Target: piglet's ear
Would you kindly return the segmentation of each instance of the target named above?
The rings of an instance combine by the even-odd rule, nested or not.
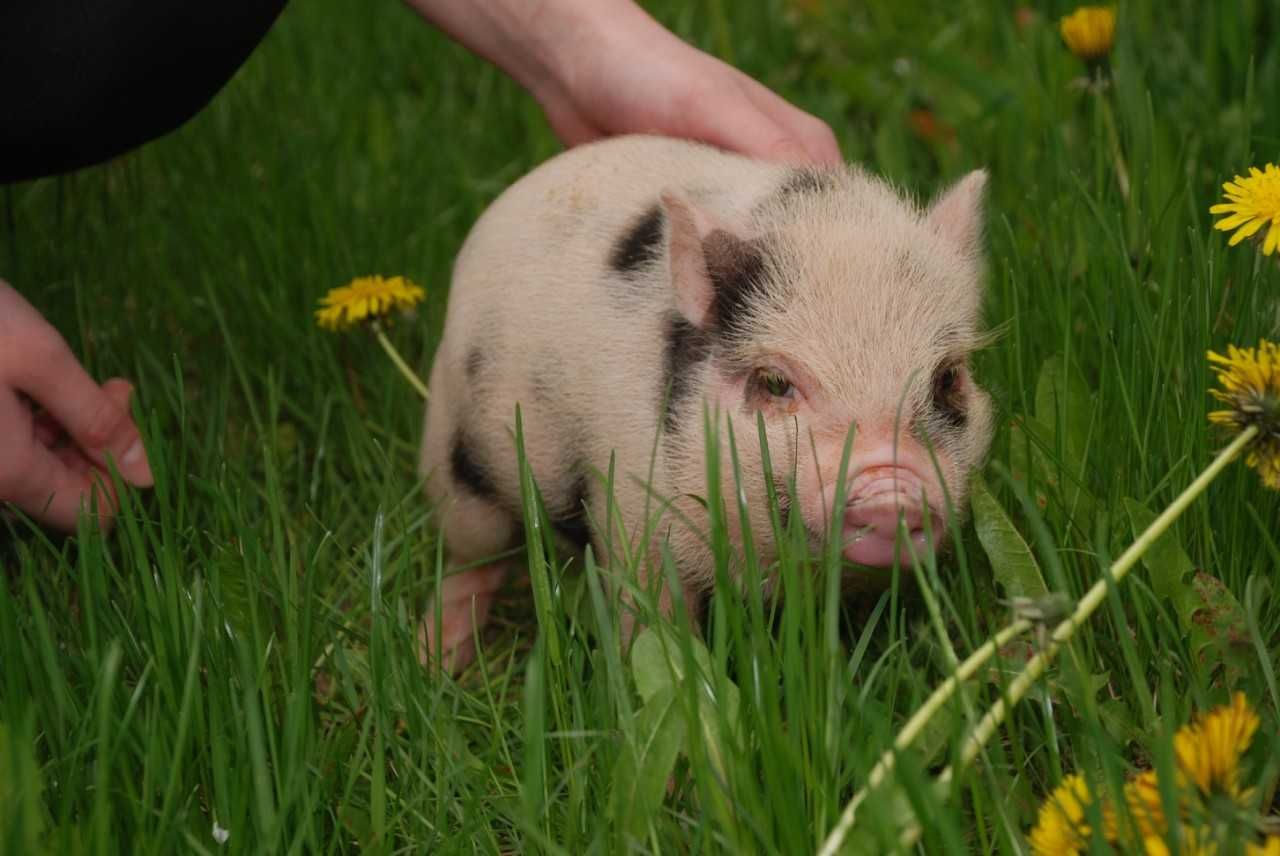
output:
[[[700,329],[722,328],[732,324],[749,291],[758,286],[763,274],[764,260],[755,242],[744,239],[719,223],[714,216],[677,192],[667,191],[660,196],[669,222],[668,245],[672,281],[677,309],[688,322]]]
[[[983,227],[982,205],[988,177],[986,171],[980,169],[971,172],[937,199],[930,208],[927,217],[928,223],[943,237],[967,251],[974,251]]]
[[[700,328],[708,326],[715,295],[703,245],[706,238],[717,230],[717,225],[710,216],[677,191],[665,191],[660,197],[669,223],[668,246],[672,281],[677,309],[693,326]]]

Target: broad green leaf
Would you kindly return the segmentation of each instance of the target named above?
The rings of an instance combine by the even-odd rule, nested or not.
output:
[[[1226,686],[1234,686],[1253,664],[1254,652],[1249,633],[1247,616],[1239,601],[1220,579],[1205,571],[1197,571],[1193,579],[1193,607],[1190,618],[1200,633],[1207,637],[1208,643],[1194,644],[1193,650],[1202,662],[1206,659],[1205,649],[1211,646],[1225,670]],[[1192,635],[1193,643],[1197,643],[1197,635]]]
[[[1034,430],[1044,446],[1032,446],[1039,476],[1050,486],[1056,488],[1068,519],[1081,523],[1086,529],[1095,515],[1096,503],[1084,486],[1085,457],[1089,444],[1095,406],[1092,394],[1080,374],[1069,366],[1062,355],[1056,355],[1046,360],[1041,369],[1036,388]]]
[[[1110,670],[1096,673],[1087,673],[1078,677],[1061,675],[1049,679],[1051,688],[1061,694],[1073,710],[1085,710],[1092,706],[1091,701],[1097,698],[1099,692],[1107,687],[1111,679]]]
[[[635,731],[637,743],[622,747],[614,772],[612,797],[615,820],[636,839],[643,839],[647,825],[661,806],[674,765],[685,740],[686,723],[681,713],[676,686],[666,686],[656,692],[638,713]]]
[[[631,669],[639,693],[644,703],[648,703],[657,693],[674,688],[682,676],[679,664],[667,652],[656,628],[650,627],[644,629],[634,641],[631,651]]]
[[[1148,572],[1153,593],[1172,605],[1180,627],[1188,636],[1192,655],[1198,663],[1203,663],[1211,657],[1207,649],[1213,649],[1213,658],[1228,671],[1228,685],[1248,667],[1252,653],[1248,632],[1247,617],[1240,603],[1222,581],[1206,571],[1198,571],[1170,529],[1154,542],[1140,559]],[[1135,540],[1158,516],[1140,502],[1126,497],[1124,504],[1130,519]]]
[[[1123,746],[1132,743],[1145,743],[1154,726],[1139,726],[1132,714],[1128,705],[1119,699],[1104,698],[1097,705],[1099,719],[1104,728],[1111,737]]]
[[[1197,606],[1197,599],[1189,578],[1195,571],[1194,565],[1181,546],[1172,528],[1154,542],[1140,559],[1148,574],[1153,594],[1171,604],[1180,628],[1190,637],[1192,653],[1197,656],[1211,640],[1206,632],[1193,620]],[[1155,520],[1157,515],[1142,503],[1131,498],[1125,498],[1123,502],[1131,524],[1134,539],[1138,538]]]
[[[1010,430],[1010,472],[1014,479],[1024,484],[1040,511],[1058,524],[1074,519],[1084,525],[1095,517],[1097,503],[1092,494],[1082,485],[1081,464],[1078,460],[1075,464],[1060,458],[1054,450],[1055,431],[1039,421],[1029,417],[1019,417],[1014,420]],[[1061,501],[1051,503],[1051,496]]]
[[[691,637],[688,641],[693,660],[697,667],[696,684],[698,728],[702,736],[702,747],[722,778],[726,772],[721,739],[721,722],[732,724],[737,722],[740,692],[736,685],[724,675],[713,670],[710,654],[702,641]],[[632,646],[632,671],[639,693],[646,704],[662,692],[679,688],[684,692],[689,677],[680,643],[663,630],[656,628],[645,628]]]
[[[976,695],[975,688],[970,685],[962,685],[955,696],[946,705],[939,709],[925,725],[913,742],[912,749],[921,764],[926,766],[935,763],[951,744],[953,738],[962,737],[966,723],[964,705],[966,700],[971,704],[975,703]]]
[[[1176,537],[1174,531],[1170,529],[1152,544],[1150,548],[1141,556],[1141,562],[1148,572],[1152,590],[1160,598],[1175,604],[1180,619],[1189,618],[1189,613],[1183,615],[1190,589],[1187,579],[1195,570],[1193,563],[1183,550]],[[1123,503],[1130,520],[1134,539],[1138,538],[1155,520],[1157,515],[1137,500],[1125,497]]]
[[[662,629],[651,627],[642,631],[633,644],[631,656],[633,676],[642,699],[646,702],[659,690],[682,683],[686,677],[686,666],[680,642]],[[704,643],[694,636],[688,640],[694,662],[698,668],[700,680],[699,698],[724,707],[726,717],[732,721],[736,716],[739,699],[739,689],[726,676],[713,670],[710,654]]]
[[[974,476],[971,501],[977,535],[991,563],[995,579],[1001,584],[1007,596],[1035,598],[1044,596],[1049,591],[1030,546],[1017,530],[1004,510],[989,490],[981,476]]]
[[[1051,438],[1061,440],[1057,445],[1060,453],[1066,456],[1065,464],[1069,472],[1076,474],[1083,472],[1083,456],[1088,444],[1094,407],[1091,393],[1082,378],[1070,368],[1062,355],[1055,355],[1045,361],[1038,377],[1035,397],[1036,421],[1052,430]]]
[[[858,813],[856,822],[846,838],[840,852],[849,856],[874,856],[885,853],[886,845],[897,840],[901,834],[916,823],[916,815],[909,798],[899,783],[888,777],[879,787],[877,796],[878,806],[866,805]]]

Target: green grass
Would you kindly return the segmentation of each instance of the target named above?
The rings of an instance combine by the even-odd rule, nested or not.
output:
[[[529,549],[550,596],[536,605],[527,580],[504,592],[481,665],[454,682],[420,668],[414,653],[415,622],[441,572],[433,519],[414,474],[421,405],[369,338],[320,333],[310,312],[322,292],[364,272],[404,273],[432,291],[417,323],[396,325],[393,338],[425,375],[440,330],[451,258],[476,215],[506,184],[558,149],[531,100],[498,74],[421,26],[398,4],[293,3],[262,48],[211,108],[176,134],[99,169],[5,189],[0,271],[60,327],[94,374],[136,379],[156,489],[129,496],[115,532],[62,539],[12,521],[0,540],[0,852],[213,852],[215,818],[234,852],[812,852],[906,717],[960,658],[1008,620],[1005,583],[967,524],[956,551],[922,572],[924,597],[900,587],[842,608],[833,563],[784,550],[779,604],[726,590],[714,598],[703,643],[674,627],[636,665],[619,658],[607,581],[623,571]],[[1280,16],[1270,1],[1126,3],[1105,99],[1073,86],[1083,67],[1063,49],[1052,22],[1068,5],[1052,2],[1022,31],[1005,2],[828,2],[805,14],[780,2],[656,4],[655,14],[698,45],[725,56],[833,125],[847,154],[923,196],[980,164],[992,170],[988,320],[1001,334],[977,365],[1002,414],[986,481],[1032,547],[1050,587],[1079,595],[1134,535],[1126,497],[1158,511],[1222,443],[1207,427],[1207,348],[1280,336],[1280,268],[1210,229],[1220,181],[1280,156]],[[959,745],[967,715],[995,701],[1008,672],[988,671],[900,763],[899,789],[872,796],[856,834],[863,852],[891,852],[905,809],[926,820],[920,852],[1021,853],[1039,802],[1065,770],[1117,786],[1131,769],[1170,765],[1169,734],[1194,711],[1245,690],[1264,716],[1249,768],[1270,784],[1280,770],[1275,678],[1280,645],[1280,499],[1236,465],[1179,521],[1174,538],[1095,617],[973,768],[940,795],[925,785]],[[1190,633],[1189,569],[1225,586],[1209,603],[1208,630]],[[950,129],[926,140],[911,129],[921,109]],[[1132,185],[1121,194],[1103,99]],[[724,531],[712,533],[724,565]]]

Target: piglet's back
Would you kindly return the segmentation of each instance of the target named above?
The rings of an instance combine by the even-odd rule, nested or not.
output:
[[[674,188],[690,194],[728,223],[748,222],[753,205],[780,182],[788,169],[749,160],[695,143],[648,136],[628,136],[578,147],[554,158],[519,180],[496,200],[475,225],[456,261],[449,308],[450,330],[473,335],[498,334],[498,327],[520,329],[524,354],[539,339],[558,347],[568,335],[576,338],[576,347],[617,351],[628,338],[652,339],[649,328],[671,304],[670,288],[662,287],[667,275],[664,266],[651,264],[664,252],[659,193]],[[621,329],[609,319],[626,320]]]

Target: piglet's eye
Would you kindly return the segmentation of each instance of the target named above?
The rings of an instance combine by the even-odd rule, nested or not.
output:
[[[933,376],[931,394],[933,407],[952,426],[959,427],[964,424],[966,415],[964,406],[965,402],[962,369],[959,363],[944,363],[937,368]]]
[[[939,370],[935,380],[935,393],[940,397],[944,397],[950,393],[955,387],[957,380],[957,370],[955,366],[947,366]]]
[[[791,398],[794,394],[794,387],[788,379],[778,372],[762,369],[757,374],[758,384],[771,396],[778,398]]]

